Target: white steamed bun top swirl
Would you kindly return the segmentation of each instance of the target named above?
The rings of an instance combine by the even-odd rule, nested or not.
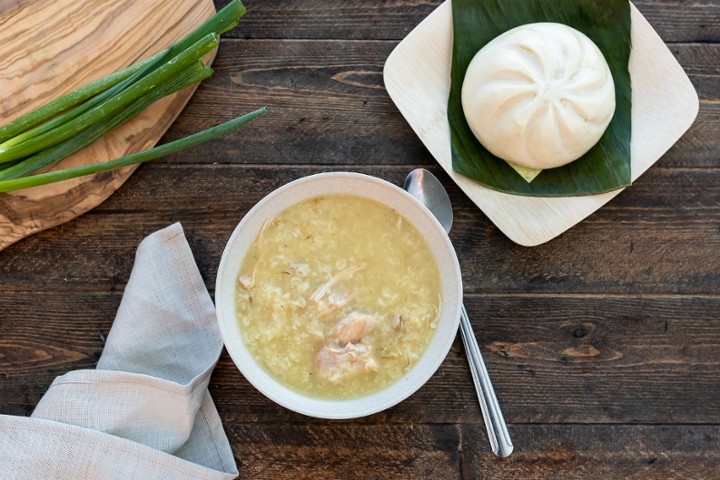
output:
[[[613,78],[606,61],[598,47],[584,34],[568,26],[555,23],[535,23],[521,26],[508,31],[489,42],[473,58],[467,70],[461,92],[463,109],[469,126],[482,145],[494,155],[514,164],[535,169],[546,169],[561,166],[579,158],[598,142],[610,122],[615,110],[615,94]]]

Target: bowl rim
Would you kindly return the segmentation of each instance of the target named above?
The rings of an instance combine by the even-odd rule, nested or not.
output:
[[[218,324],[225,347],[236,366],[249,383],[271,400],[288,409],[308,416],[329,419],[347,419],[365,416],[385,410],[408,398],[427,382],[446,358],[457,334],[462,300],[462,279],[457,255],[447,235],[440,224],[424,205],[404,190],[380,178],[355,172],[325,172],[302,177],[286,184],[269,193],[247,212],[235,228],[223,251],[216,278],[215,297]],[[412,223],[424,236],[434,256],[440,272],[442,296],[441,312],[436,331],[423,354],[416,363],[403,377],[377,392],[349,399],[325,399],[308,396],[293,390],[273,378],[254,358],[244,345],[236,319],[235,304],[238,269],[250,244],[254,241],[263,223],[291,205],[306,199],[328,194],[350,194],[372,199],[391,207]]]

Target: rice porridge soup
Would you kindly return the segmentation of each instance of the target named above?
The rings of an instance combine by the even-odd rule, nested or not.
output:
[[[255,358],[271,375],[291,389],[310,396],[334,399],[352,398],[378,391],[402,377],[420,358],[435,333],[441,303],[439,271],[427,242],[413,225],[394,210],[378,202],[359,196],[338,194],[315,197],[293,205],[265,223],[242,262],[238,278],[236,299],[238,324],[245,344]]]

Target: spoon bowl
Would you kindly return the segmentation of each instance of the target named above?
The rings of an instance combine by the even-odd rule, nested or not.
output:
[[[428,208],[437,219],[445,231],[449,234],[453,223],[453,212],[450,200],[446,190],[433,174],[427,170],[420,168],[410,172],[404,183],[404,189]]]

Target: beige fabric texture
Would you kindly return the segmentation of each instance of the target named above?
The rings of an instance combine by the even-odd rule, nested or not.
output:
[[[138,247],[134,267],[96,370],[77,370],[56,378],[29,418],[0,415],[0,476],[4,479],[94,479],[232,479],[238,476],[236,464],[219,416],[207,387],[223,346],[212,303],[179,222],[150,235]]]

